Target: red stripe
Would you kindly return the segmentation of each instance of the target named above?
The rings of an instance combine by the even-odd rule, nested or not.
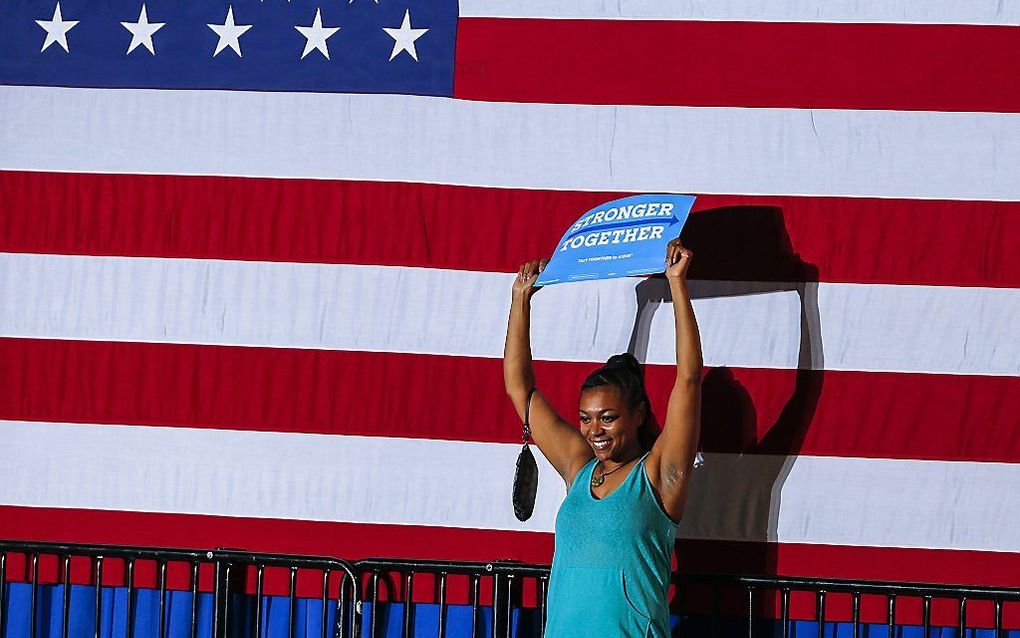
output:
[[[458,25],[454,97],[473,100],[586,104],[614,104],[1020,112],[1020,85],[1015,78],[1020,65],[1020,31],[1008,26],[677,21],[561,20],[487,18],[465,18]]]
[[[0,506],[0,538],[42,541],[197,548],[224,546],[262,552],[326,555],[353,560],[373,556],[450,560],[489,561],[504,558],[533,563],[549,563],[554,542],[552,534],[431,527],[334,523],[112,511],[51,509]],[[682,573],[755,573],[832,578],[945,583],[1014,587],[1020,585],[1020,554],[1010,553],[817,545],[680,540],[675,547]],[[794,601],[794,617],[814,618],[813,598],[802,597]],[[850,618],[839,597],[833,597],[828,619]],[[884,607],[866,606],[864,622],[884,622]],[[991,621],[976,604],[969,619],[975,623]],[[955,624],[955,614],[933,615],[935,623]],[[908,612],[897,618],[902,622],[919,622]],[[311,580],[308,595],[318,595]],[[18,578],[17,570],[11,570],[11,578]]]
[[[540,191],[391,183],[204,177],[104,175],[0,172],[0,251],[21,252],[398,265],[509,272],[525,259],[549,253],[565,229],[585,210],[624,193]],[[1020,203],[743,196],[700,196],[684,233],[685,243],[706,257],[695,261],[691,275],[696,278],[761,281],[821,281],[1020,287]]]
[[[136,424],[504,442],[516,442],[521,427],[503,392],[501,360],[443,356],[268,348],[2,338],[0,348],[0,418],[12,420]],[[703,386],[703,445],[707,451],[953,460],[1020,462],[1020,437],[1016,436],[1016,415],[1020,413],[1020,381],[1016,378],[828,371],[824,372],[740,368],[709,370]],[[586,363],[537,362],[538,383],[566,418],[571,420],[581,379],[595,366]],[[675,373],[667,366],[647,366],[647,384],[653,405],[661,416]]]

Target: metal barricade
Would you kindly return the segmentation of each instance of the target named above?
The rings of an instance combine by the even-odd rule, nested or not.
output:
[[[1006,602],[1020,603],[1020,588],[1003,588],[913,583],[865,581],[767,576],[674,574],[672,581],[676,588],[676,598],[682,597],[685,589],[694,586],[713,587],[716,603],[713,611],[712,636],[721,636],[719,594],[722,588],[737,589],[744,592],[744,635],[751,638],[764,632],[756,631],[756,597],[769,590],[777,592],[781,600],[779,621],[783,638],[790,636],[790,597],[793,592],[814,592],[818,637],[822,638],[827,630],[826,601],[831,594],[848,594],[852,600],[851,624],[854,638],[861,637],[861,596],[872,595],[885,597],[887,604],[886,622],[891,632],[895,624],[896,600],[905,597],[920,599],[923,605],[921,623],[925,635],[930,635],[932,599],[955,599],[958,609],[957,628],[961,637],[968,627],[966,610],[968,601],[979,600],[990,601],[994,606],[994,638],[1003,637],[1002,610]],[[446,602],[446,578],[451,574],[464,574],[470,578],[472,618],[477,618],[480,605],[479,584],[484,578],[491,581],[492,596],[490,602],[493,619],[487,638],[509,638],[513,637],[511,618],[513,611],[519,608],[518,593],[525,579],[535,579],[538,593],[535,610],[541,619],[539,635],[544,631],[550,567],[504,561],[477,563],[413,560],[369,559],[355,563],[356,570],[367,576],[363,598],[373,600],[372,611],[365,620],[371,638],[378,638],[376,611],[379,600],[379,584],[383,574],[397,574],[404,581],[401,638],[414,636],[412,585],[415,575],[431,574],[440,578],[435,600],[440,606],[437,636],[445,638],[443,619]],[[474,638],[481,636],[473,621],[470,635]]]
[[[94,638],[99,638],[102,626],[104,577],[109,578],[110,563],[117,561],[127,591],[125,621],[128,636],[133,634],[136,569],[140,563],[151,562],[157,571],[158,607],[158,638],[165,638],[167,630],[167,596],[168,570],[174,565],[187,567],[191,598],[190,637],[199,638],[198,606],[200,573],[203,567],[212,570],[213,611],[210,632],[202,637],[223,638],[238,633],[231,630],[232,614],[238,613],[232,604],[232,573],[249,568],[256,569],[256,590],[254,594],[254,616],[249,624],[254,627],[253,635],[261,635],[264,574],[268,568],[289,569],[290,577],[289,599],[290,603],[289,638],[294,636],[294,615],[298,569],[321,571],[321,638],[358,636],[360,628],[360,602],[355,572],[349,562],[328,557],[258,553],[227,549],[204,550],[4,541],[0,541],[0,585],[16,579],[9,569],[12,557],[22,556],[26,572],[23,579],[31,585],[29,635],[33,638],[37,635],[36,608],[40,589],[39,562],[46,557],[55,557],[58,563],[56,579],[62,586],[60,638],[69,638],[69,617],[71,604],[72,558],[86,558],[89,562],[88,582],[95,588]],[[0,587],[0,636],[5,635],[7,604],[4,587]],[[335,610],[332,631],[327,630],[327,618],[330,605]],[[330,575],[340,573],[338,586],[331,592]]]
[[[352,562],[330,557],[259,553],[233,549],[206,550],[0,541],[0,584],[18,581],[29,584],[29,638],[38,636],[36,612],[39,601],[41,564],[46,561],[48,583],[62,585],[60,637],[68,637],[72,574],[94,586],[95,638],[99,638],[103,613],[103,583],[119,579],[127,590],[125,620],[128,635],[133,635],[135,592],[140,589],[136,573],[142,565],[155,574],[154,587],[158,600],[158,637],[167,636],[168,575],[172,569],[185,580],[191,596],[190,637],[199,638],[198,595],[212,595],[211,623],[201,638],[264,634],[265,581],[270,572],[287,577],[287,638],[295,637],[299,573],[318,572],[321,607],[320,636],[381,638],[380,612],[382,587],[388,588],[388,602],[400,604],[400,636],[410,638],[421,626],[415,619],[415,606],[423,599],[438,608],[434,635],[447,638],[450,583],[455,577],[466,584],[462,597],[470,608],[470,637],[475,638],[501,638],[539,636],[544,632],[550,567],[509,561],[465,562],[374,558]],[[747,638],[765,634],[756,624],[756,606],[766,592],[779,597],[779,618],[767,618],[781,623],[782,638],[791,635],[790,600],[794,592],[814,593],[818,638],[822,638],[831,619],[826,614],[827,600],[834,594],[850,596],[853,637],[862,636],[861,596],[884,597],[886,623],[891,631],[897,624],[897,602],[905,598],[920,600],[924,636],[932,626],[932,604],[937,598],[956,601],[958,636],[969,629],[967,603],[980,600],[992,605],[994,638],[1003,638],[1003,607],[1020,601],[1020,588],[1006,588],[765,576],[673,574],[674,606],[684,618],[682,601],[696,587],[709,587],[713,596],[710,636],[735,635],[732,622],[741,623]],[[724,615],[719,601],[723,590],[737,591],[743,598],[741,615]],[[6,635],[7,612],[6,587],[0,587],[0,635]],[[420,583],[427,574],[432,593],[422,597]],[[527,586],[535,599],[525,606],[522,594]],[[529,613],[535,627],[520,625],[525,612]],[[254,575],[254,588],[239,583]],[[721,628],[723,620],[732,624],[728,632]],[[88,562],[74,570],[74,560]],[[208,586],[200,587],[203,573]],[[519,626],[514,634],[515,611]]]
[[[994,606],[993,630],[995,638],[1003,636],[1002,609],[1005,602],[1020,602],[1020,588],[1004,588],[918,583],[865,581],[767,576],[719,575],[685,575],[678,578],[675,573],[673,582],[681,588],[696,584],[713,586],[718,593],[720,587],[742,588],[746,594],[744,625],[747,638],[755,637],[755,595],[770,590],[778,592],[781,598],[780,615],[781,637],[786,638],[790,635],[790,595],[797,591],[815,593],[817,636],[823,638],[828,620],[826,616],[827,597],[832,594],[848,594],[851,598],[851,622],[853,638],[861,638],[861,596],[866,595],[884,596],[886,603],[886,622],[890,637],[896,624],[896,607],[898,599],[907,597],[921,600],[922,606],[922,618],[923,636],[930,636],[932,599],[947,599],[956,601],[958,613],[956,629],[962,637],[968,627],[966,610],[968,601],[979,600],[990,601]],[[720,635],[716,627],[712,635]]]
[[[409,638],[415,634],[413,611],[413,597],[415,577],[428,574],[434,577],[437,584],[433,592],[432,601],[439,606],[436,634],[439,638],[447,638],[446,623],[448,580],[451,575],[462,575],[468,578],[468,597],[471,608],[471,637],[480,636],[479,614],[482,607],[489,607],[492,616],[489,637],[496,638],[512,635],[512,613],[519,608],[519,592],[524,579],[534,579],[538,593],[536,610],[540,619],[540,632],[545,630],[545,603],[548,589],[549,567],[545,565],[532,565],[507,561],[483,562],[463,562],[389,559],[375,558],[355,562],[355,569],[364,576],[366,590],[362,592],[364,600],[371,601],[370,611],[364,619],[369,637],[377,638],[378,618],[377,613],[380,597],[380,583],[385,575],[397,574],[403,584],[401,598],[402,607],[401,638]],[[482,600],[481,592],[483,587],[492,591],[487,601]]]

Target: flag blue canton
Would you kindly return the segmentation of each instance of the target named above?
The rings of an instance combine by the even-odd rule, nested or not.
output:
[[[10,0],[0,16],[0,83],[9,84],[115,88],[225,89],[452,95],[457,0],[318,0],[239,0],[231,3],[202,0],[60,0]]]

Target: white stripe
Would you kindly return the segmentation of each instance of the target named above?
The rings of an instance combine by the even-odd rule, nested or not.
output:
[[[1020,25],[1020,0],[934,0],[922,2],[915,0],[617,0],[560,0],[554,3],[543,0],[460,0],[460,16],[467,17],[565,18],[744,21],[812,22],[986,24],[991,25]]]
[[[473,102],[417,96],[312,94],[273,92],[67,89],[40,87],[0,87],[0,168],[47,171],[223,175],[381,180],[544,189],[853,196],[1004,200],[1020,200],[1020,114],[617,106],[561,105]]]
[[[0,253],[0,334],[16,337],[238,345],[416,353],[498,358],[502,354],[513,274],[421,268],[323,264]],[[809,368],[989,375],[1020,375],[1020,340],[1016,339],[1015,318],[1020,316],[1020,289],[827,283],[801,285],[810,346],[801,351],[802,296],[789,284],[692,281],[707,364],[767,368]],[[634,288],[643,280],[651,298],[665,293],[662,280],[630,279],[550,286],[534,297],[533,343],[537,358],[552,360],[600,361],[629,347],[638,307]],[[652,363],[674,363],[672,306],[651,301],[643,310],[636,354]]]
[[[512,515],[510,491],[518,445],[411,439],[173,428],[0,421],[6,461],[0,469],[0,503],[22,506],[58,507],[511,530],[552,531],[555,513],[566,490],[551,467],[540,457],[540,489],[534,518],[522,525]],[[1002,499],[1000,495],[1020,492],[1020,464],[712,454],[695,473],[681,531],[684,537],[859,545],[1009,551],[1020,550],[1015,528],[1003,522],[1020,520],[1020,499]]]

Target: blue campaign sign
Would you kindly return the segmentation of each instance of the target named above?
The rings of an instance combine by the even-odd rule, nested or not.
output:
[[[559,242],[548,264],[536,281],[537,286],[576,281],[645,275],[662,272],[665,268],[665,248],[667,243],[679,235],[695,200],[693,195],[648,194],[632,196],[608,202],[586,212],[567,231]]]

